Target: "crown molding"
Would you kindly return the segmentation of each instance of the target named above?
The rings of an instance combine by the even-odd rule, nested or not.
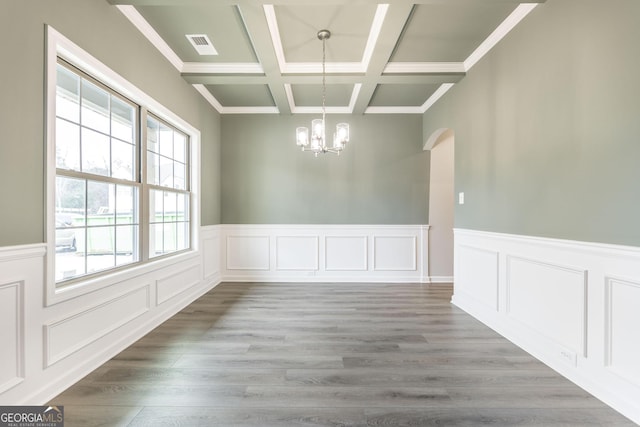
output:
[[[417,74],[440,73],[465,73],[466,69],[464,63],[460,62],[389,62],[385,67],[382,74]]]
[[[417,106],[373,106],[365,109],[365,114],[420,114],[424,113],[421,106],[415,107]]]
[[[177,70],[181,72],[183,67],[183,62],[179,57],[153,28],[135,8],[134,6],[124,5],[117,5],[117,7],[120,11],[152,44]]]
[[[425,102],[421,107],[422,113],[426,112],[429,108],[435,104],[446,92],[455,85],[452,83],[445,83],[440,85],[440,86]]]
[[[300,107],[296,106],[291,85],[287,83],[284,87],[285,92],[290,108],[292,114],[322,114],[322,106],[310,106]],[[325,113],[330,114],[352,114],[360,91],[363,85],[358,83],[354,85],[348,106],[335,106],[325,107]]]
[[[264,71],[261,64],[257,63],[212,63],[190,62],[185,62],[182,67],[181,72],[186,74],[189,73],[199,74],[197,73],[214,74],[257,74],[264,75]]]
[[[536,3],[522,3],[488,36],[464,62],[465,71],[469,70],[481,59],[520,22],[539,4]]]
[[[214,96],[206,89],[205,85],[201,84],[193,84],[192,86],[202,95],[209,104],[215,108],[218,113],[222,113],[224,108]]]

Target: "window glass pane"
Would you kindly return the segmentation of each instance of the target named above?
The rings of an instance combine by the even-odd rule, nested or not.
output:
[[[106,227],[89,227],[87,230],[87,273],[94,272],[111,268],[115,266],[115,227],[110,226]]]
[[[134,224],[138,222],[134,215],[137,210],[137,189],[134,187],[120,185],[116,185],[116,224]]]
[[[159,152],[159,148],[158,146],[159,142],[158,131],[159,125],[158,121],[151,117],[147,117],[147,150],[154,152]]]
[[[83,221],[85,212],[85,180],[58,176],[56,178],[56,192],[55,203],[56,207],[55,211],[57,216],[64,215],[70,218],[73,225],[83,225]]]
[[[115,212],[115,185],[108,183],[96,181],[89,181],[87,195],[87,226],[97,226],[110,225],[114,224]]]
[[[123,101],[116,97],[112,96],[111,99],[112,114],[111,119],[111,135],[126,142],[133,143],[134,139],[135,111],[133,106]]]
[[[82,99],[81,122],[82,125],[104,133],[109,133],[110,125],[109,102],[110,97],[109,93],[88,81],[83,79],[82,82]]]
[[[85,262],[86,258],[83,247],[82,249],[78,248],[77,252],[67,251],[56,251],[55,260],[55,280],[58,281],[66,280],[74,277],[86,274]]]
[[[109,176],[110,152],[110,141],[108,136],[83,128],[82,131],[82,171],[100,175]]]
[[[183,190],[186,189],[185,174],[185,165],[181,163],[174,162],[174,188]]]
[[[177,250],[176,239],[176,228],[177,224],[173,223],[164,223],[164,253],[172,252]]]
[[[128,143],[115,139],[111,139],[112,161],[112,176],[115,178],[119,178],[129,180],[134,180],[134,146]]]
[[[179,162],[186,163],[186,137],[182,134],[178,132],[175,132],[174,137],[174,159]]]
[[[173,162],[172,160],[162,156],[160,156],[160,169],[159,173],[160,177],[159,185],[166,187],[173,188],[174,186],[174,179]]]
[[[181,250],[189,248],[189,222],[178,222],[177,225],[177,250]]]
[[[177,193],[176,216],[176,221],[188,221],[189,219],[188,206],[187,202],[188,198],[185,194],[181,193]]]
[[[56,119],[56,168],[80,171],[80,127],[76,124],[60,119]]]
[[[176,212],[177,194],[172,192],[164,192],[164,222],[175,222]]]
[[[79,91],[80,83],[80,77],[60,65],[57,66],[56,99],[56,116],[67,119],[75,123],[80,123]]]
[[[85,198],[85,180],[63,177],[56,177],[55,244],[55,278],[59,281],[85,273],[84,254],[84,230]]]
[[[160,159],[159,155],[148,151],[147,162],[147,183],[155,185],[159,185],[159,176],[160,170],[159,165]]]
[[[137,256],[135,248],[137,247],[138,226],[133,226],[126,225],[128,226],[120,226],[116,227],[116,265],[122,265],[137,261]]]
[[[172,158],[173,156],[173,135],[174,133],[173,129],[166,126],[160,123],[159,133],[160,141],[160,154],[167,157]]]

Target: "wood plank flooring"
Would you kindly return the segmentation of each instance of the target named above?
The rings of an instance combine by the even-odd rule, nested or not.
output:
[[[267,284],[223,283],[53,400],[49,404],[64,405],[66,426],[318,426],[625,426],[634,424],[465,313],[450,304],[452,285],[386,284]]]

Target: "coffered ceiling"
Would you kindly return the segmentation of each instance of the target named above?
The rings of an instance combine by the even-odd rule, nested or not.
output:
[[[542,0],[521,3],[516,0],[393,0],[383,3],[367,0],[108,0],[117,6],[199,92],[222,114],[255,113],[277,114],[316,113],[321,111],[322,89],[322,43],[317,36],[318,30],[327,29],[332,35],[326,42],[326,113],[364,114],[423,113],[451,87],[462,79],[467,71]],[[215,54],[200,55],[189,38],[197,40],[196,46],[208,48]]]

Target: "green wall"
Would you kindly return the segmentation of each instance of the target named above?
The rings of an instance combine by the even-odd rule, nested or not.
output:
[[[222,121],[222,222],[241,224],[427,224],[428,217],[429,153],[422,151],[422,117],[418,115],[365,116],[361,115],[344,117],[327,115],[328,130],[343,120],[350,123],[351,141],[340,156],[325,154],[315,158],[312,153],[302,153],[295,145],[295,127],[308,125],[314,116],[224,115]]]
[[[3,65],[0,69],[0,183],[0,246],[36,243],[44,242],[45,195],[44,190],[44,100],[45,24],[49,24],[105,64],[194,126],[202,131],[202,225],[215,224],[220,220],[219,169],[220,120],[216,111],[203,101],[201,97],[119,11],[104,0],[29,0],[25,1],[3,1],[0,7],[0,38],[2,45]]]
[[[539,6],[483,59],[424,116],[424,136],[443,126],[455,131],[455,192],[465,192],[465,205],[456,205],[455,226],[460,228],[640,246],[640,84],[637,77],[640,64],[640,3],[636,0],[595,1],[591,0],[549,0]]]

